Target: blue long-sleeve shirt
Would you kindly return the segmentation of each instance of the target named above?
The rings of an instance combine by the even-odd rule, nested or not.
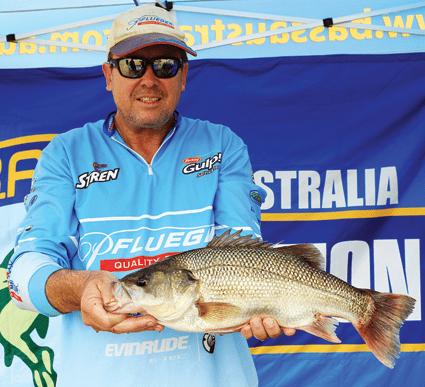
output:
[[[260,235],[260,207],[263,190],[253,183],[251,166],[245,144],[227,127],[182,117],[176,112],[177,123],[167,136],[150,164],[128,147],[114,128],[112,113],[108,118],[56,136],[43,152],[35,170],[31,192],[26,199],[27,215],[18,232],[17,245],[9,266],[9,283],[14,303],[20,307],[51,316],[60,314],[48,302],[44,289],[49,275],[62,268],[81,270],[108,270],[120,277],[174,253],[206,246],[215,234],[220,234],[227,228],[242,229],[244,234]],[[111,386],[148,378],[150,386],[180,385],[185,386],[257,386],[255,371],[246,341],[238,334],[217,337],[214,354],[210,354],[202,346],[202,335],[166,330],[160,334],[153,332],[118,336],[107,332],[96,333],[82,323],[80,312],[74,312],[63,317],[62,356],[67,356],[58,375],[58,386],[93,385]],[[125,369],[125,377],[121,374],[113,377],[104,370]]]

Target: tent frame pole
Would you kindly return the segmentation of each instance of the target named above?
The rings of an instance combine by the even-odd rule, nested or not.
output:
[[[357,23],[351,22],[355,20],[425,7],[425,1],[416,3],[340,17],[323,19],[325,20],[256,13],[185,6],[173,6],[172,12],[187,12],[246,18],[253,19],[276,21],[281,21],[299,24],[290,27],[280,28],[272,31],[268,31],[241,36],[234,38],[211,42],[191,47],[196,51],[238,43],[282,34],[311,29],[324,26],[327,27],[339,27],[388,32],[425,36],[425,30]],[[71,48],[76,49],[84,49],[90,51],[101,51],[106,52],[106,46],[102,46],[78,43],[48,40],[35,38],[35,36],[47,34],[110,21],[116,18],[120,14],[115,14],[63,25],[19,34],[10,34],[6,36],[0,36],[0,43],[7,42],[12,42],[16,43],[20,42],[37,44],[47,46],[54,46]]]

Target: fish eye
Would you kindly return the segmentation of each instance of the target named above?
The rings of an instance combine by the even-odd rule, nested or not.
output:
[[[139,277],[137,281],[137,286],[143,287],[148,285],[149,281],[149,277],[148,275],[144,275],[140,277]]]

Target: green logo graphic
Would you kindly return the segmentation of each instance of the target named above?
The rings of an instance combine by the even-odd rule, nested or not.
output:
[[[49,322],[49,318],[40,314],[19,309],[14,304],[11,299],[8,288],[6,274],[6,269],[13,252],[13,249],[5,258],[0,265],[0,344],[3,345],[5,354],[4,361],[6,367],[11,367],[15,355],[19,357],[28,367],[31,371],[33,376],[33,382],[35,387],[53,387],[56,385],[57,375],[53,368],[54,351],[48,347],[40,347],[31,339],[30,334],[35,330],[42,339],[46,338]]]

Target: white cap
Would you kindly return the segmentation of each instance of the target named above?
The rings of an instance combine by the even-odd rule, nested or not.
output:
[[[159,44],[166,44],[173,45],[182,49],[194,56],[198,56],[196,52],[187,46],[184,40],[185,36],[171,16],[169,12],[163,8],[152,5],[141,5],[124,12],[117,17],[114,21],[108,37],[106,48],[108,57],[110,52],[118,56],[123,56],[144,47]]]

